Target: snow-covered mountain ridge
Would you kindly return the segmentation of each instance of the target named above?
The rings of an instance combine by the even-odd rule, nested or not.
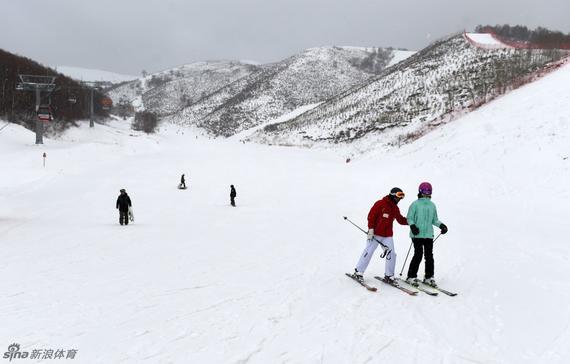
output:
[[[144,93],[142,99],[145,109],[156,113],[160,115],[170,114],[196,102],[223,87],[257,70],[259,66],[237,62],[200,62],[185,66],[174,72],[169,71],[167,75],[164,74],[160,76],[153,75],[147,83],[148,91]]]
[[[83,81],[105,82],[114,83],[118,83],[127,82],[133,80],[137,78],[137,76],[127,75],[106,71],[94,69],[90,69],[78,67],[66,66],[58,66],[53,68],[58,72],[63,74],[76,80]]]
[[[159,115],[166,115],[182,109],[222,87],[257,70],[258,66],[248,63],[229,61],[205,61],[185,65],[146,76],[133,81],[122,84],[112,88],[107,91],[109,95],[116,103],[131,104],[155,113]]]
[[[389,68],[362,86],[344,91],[313,109],[293,119],[278,124],[268,125],[250,137],[251,141],[271,144],[311,146],[316,144],[349,143],[359,140],[375,146],[371,148],[394,145],[417,137],[441,122],[442,118],[474,107],[505,92],[509,87],[547,65],[564,57],[568,53],[542,50],[495,49],[489,50],[477,48],[468,43],[461,34],[435,43],[395,66]]]
[[[204,129],[216,136],[229,136],[279,117],[305,105],[319,103],[346,89],[360,84],[383,71],[394,59],[400,60],[413,53],[408,51],[397,51],[389,48],[327,47],[311,48],[277,63],[266,65],[261,69],[217,91],[211,95],[167,118],[168,121],[184,125],[195,125]]]

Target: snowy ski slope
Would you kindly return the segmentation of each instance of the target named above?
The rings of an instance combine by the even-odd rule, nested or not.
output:
[[[235,140],[196,139],[192,130],[168,126],[155,136],[140,135],[119,122],[70,130],[63,138],[35,147],[33,133],[11,124],[0,132],[0,243],[2,248],[0,309],[0,344],[20,343],[22,350],[55,348],[78,349],[74,363],[555,363],[567,363],[570,357],[570,246],[567,234],[570,170],[570,66],[566,67],[503,97],[401,149],[374,152],[348,163],[335,152],[245,144]],[[442,286],[460,292],[457,297],[419,295],[413,298],[370,278],[383,273],[384,263],[375,256],[366,274],[367,281],[379,287],[379,293],[369,293],[343,275],[352,269],[364,246],[364,235],[342,220],[345,214],[363,226],[371,204],[396,185],[408,193],[399,207],[405,212],[412,201],[418,184],[425,179],[432,182],[441,220],[447,224],[450,232],[435,243],[436,276]],[[132,198],[137,220],[133,226],[119,227],[114,204],[120,188],[126,188]],[[398,273],[410,242],[405,227],[395,226]],[[229,207],[229,184],[237,186],[237,208]],[[189,189],[181,192],[175,188],[181,173],[186,173]],[[43,169],[41,153],[47,152],[47,166]]]
[[[119,74],[112,72],[94,69],[88,69],[79,67],[65,66],[56,66],[55,69],[59,72],[67,76],[77,80],[86,81],[106,81],[116,83],[124,82],[133,80],[137,78],[137,76]]]
[[[469,41],[478,46],[483,48],[490,49],[497,49],[514,48],[502,42],[498,39],[492,34],[486,33],[465,33],[464,35]]]

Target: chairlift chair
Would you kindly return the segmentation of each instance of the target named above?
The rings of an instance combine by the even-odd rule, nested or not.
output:
[[[110,110],[113,105],[113,103],[112,99],[108,97],[105,97],[101,99],[100,103],[103,110]]]
[[[48,105],[40,105],[37,112],[38,119],[41,121],[53,121],[53,114],[50,106]]]

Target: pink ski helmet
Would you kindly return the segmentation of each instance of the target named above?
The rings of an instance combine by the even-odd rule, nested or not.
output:
[[[428,182],[422,182],[419,186],[419,193],[423,195],[430,196],[432,193],[432,185]]]

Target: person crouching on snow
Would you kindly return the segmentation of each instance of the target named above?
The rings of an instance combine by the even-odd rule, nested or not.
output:
[[[405,196],[404,192],[400,188],[394,187],[387,196],[375,203],[372,207],[368,215],[368,234],[366,246],[361,256],[355,269],[354,277],[360,281],[363,281],[363,275],[376,249],[382,243],[389,252],[386,256],[385,275],[384,279],[393,281],[397,255],[394,248],[393,235],[393,221],[395,220],[402,225],[408,225],[406,218],[402,216],[397,205]]]
[[[132,206],[130,198],[126,192],[125,189],[121,189],[120,194],[117,199],[116,203],[116,207],[119,211],[120,217],[119,215],[119,219],[120,225],[128,225],[129,221],[129,207]]]

